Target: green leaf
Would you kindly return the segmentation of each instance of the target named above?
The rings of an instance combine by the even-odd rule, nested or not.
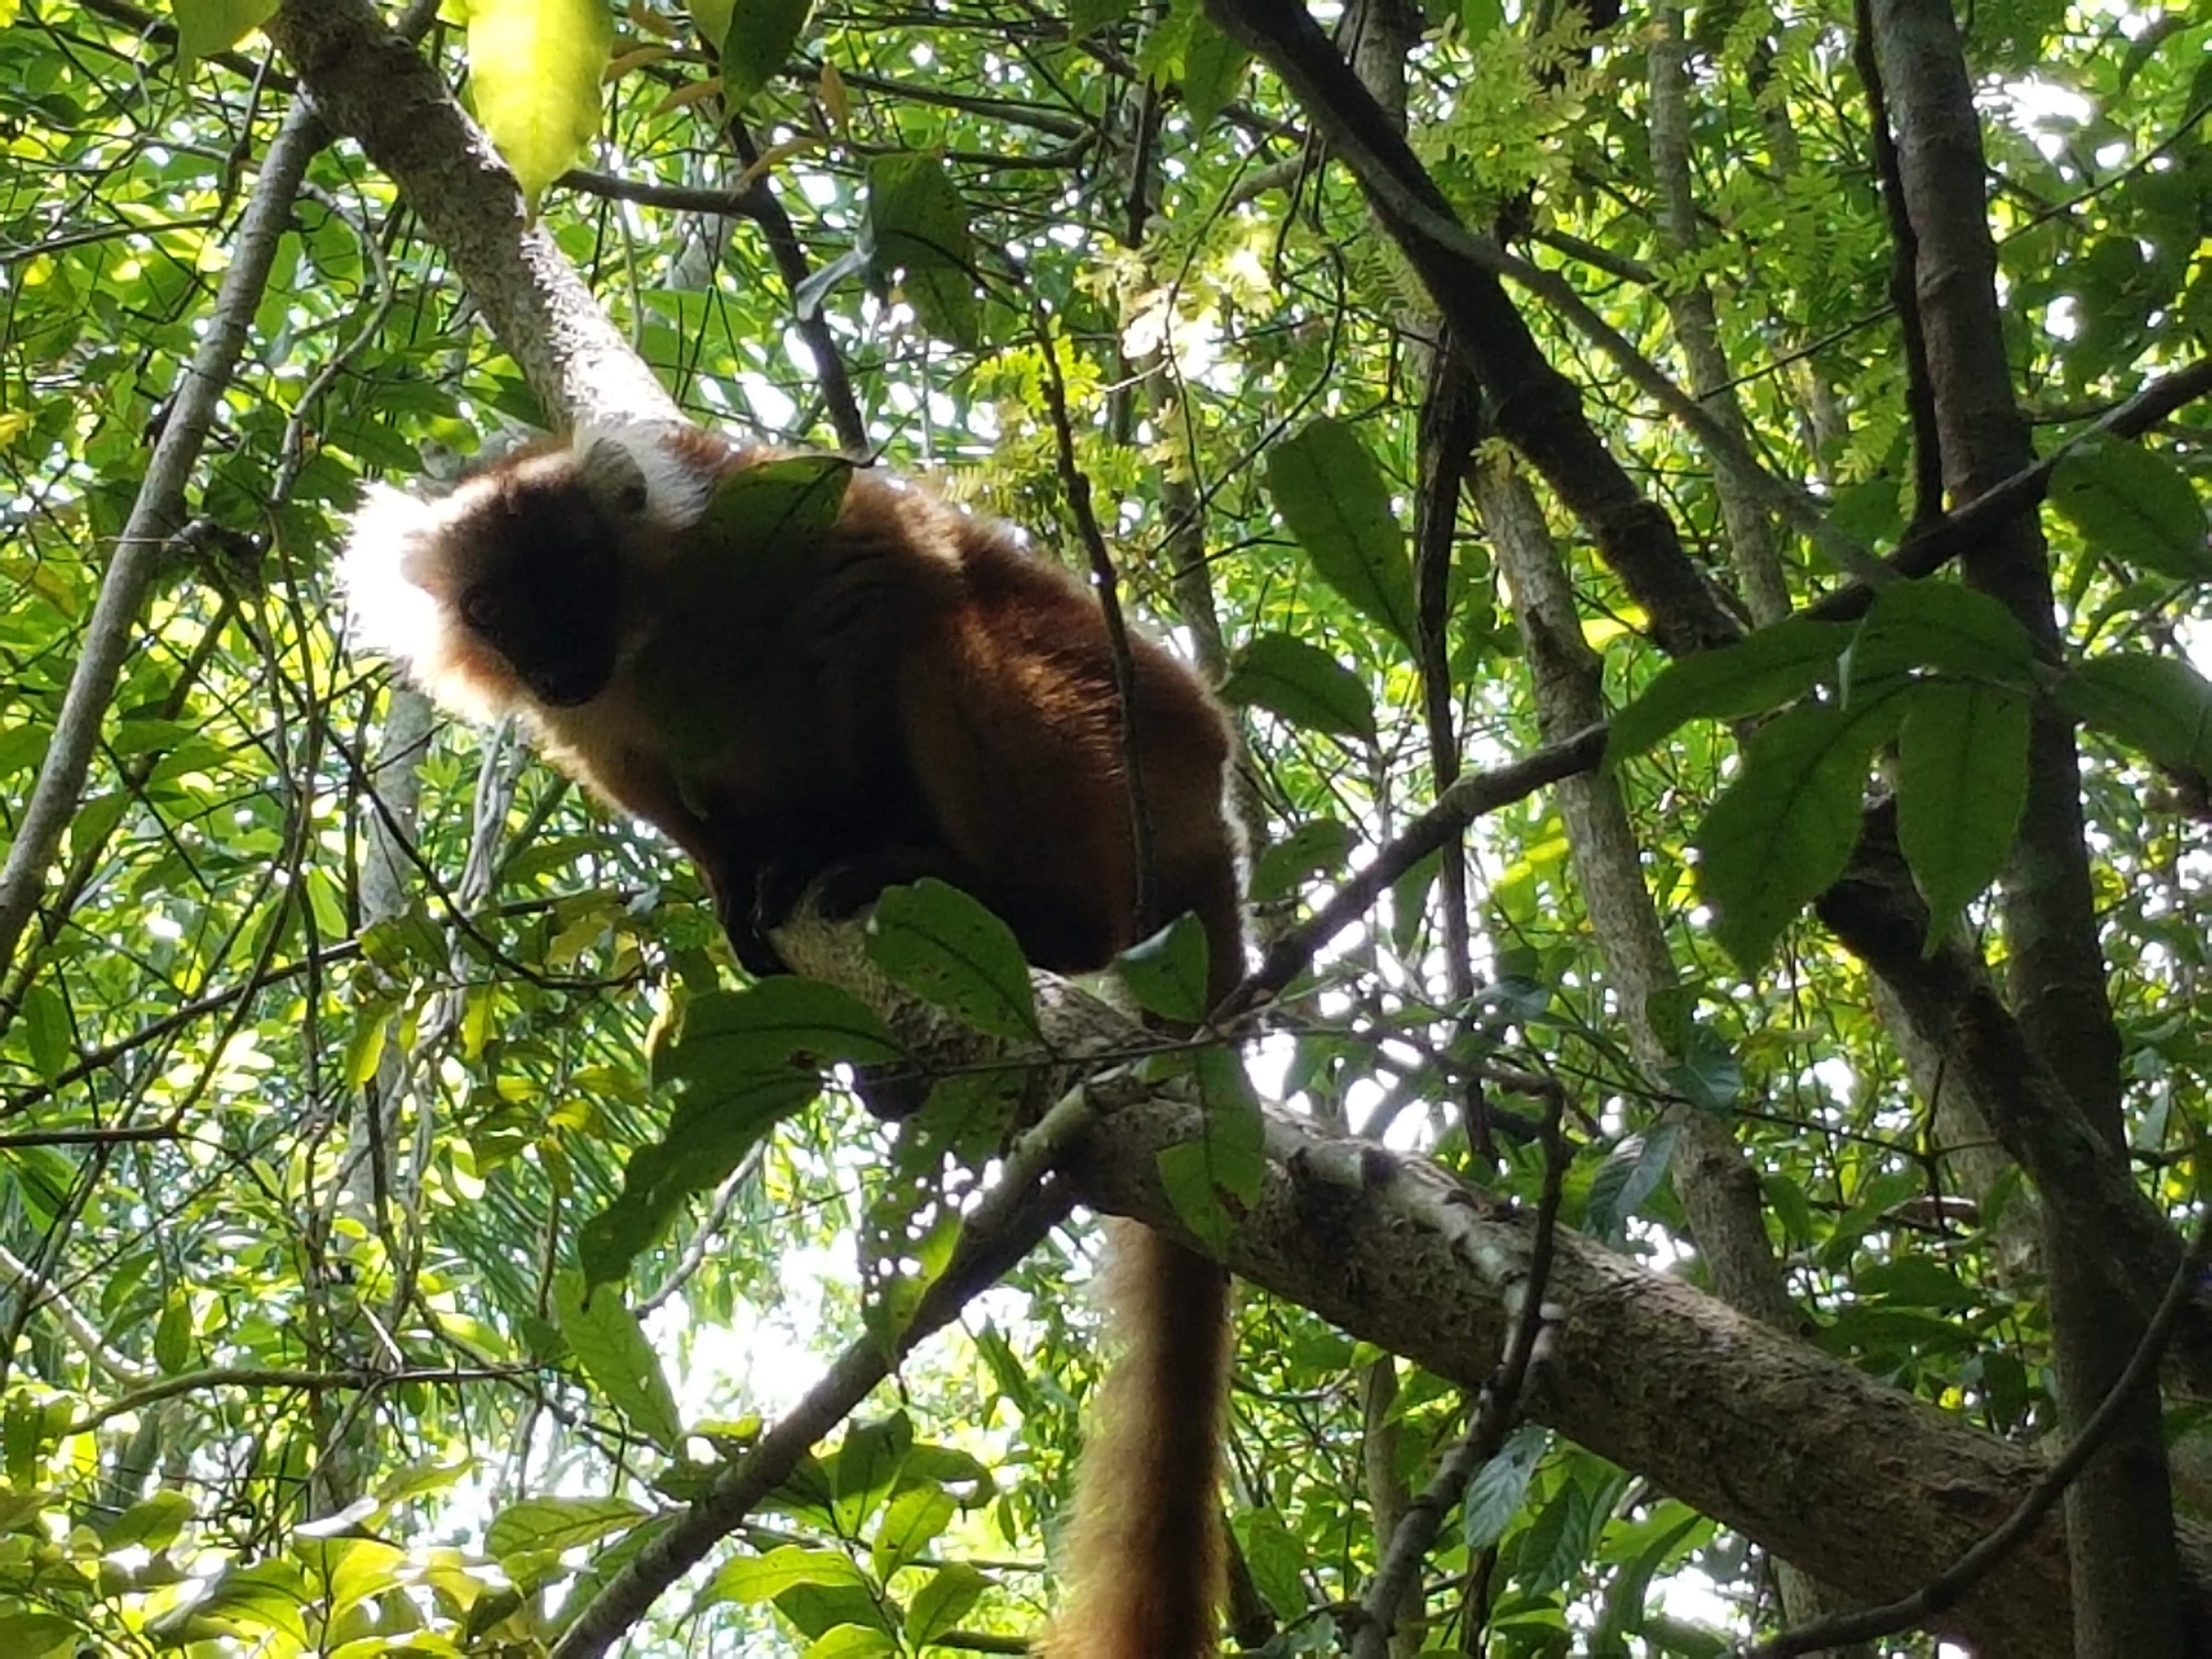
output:
[[[1365,682],[1328,653],[1301,640],[1282,634],[1266,634],[1255,638],[1240,651],[1220,689],[1221,698],[1234,706],[1261,706],[1294,725],[1339,736],[1371,739],[1376,732],[1371,697]]]
[[[1502,0],[1461,0],[1460,16],[1463,33],[1469,44],[1479,44],[1503,26],[1504,20]]]
[[[613,45],[611,11],[603,0],[470,0],[467,25],[467,52],[477,117],[510,167],[532,209],[545,188],[582,156],[599,128],[604,76]]]
[[[57,1659],[79,1650],[80,1627],[75,1621],[55,1613],[15,1611],[0,1613],[0,1650],[17,1659]]]
[[[1647,1133],[1631,1134],[1614,1146],[1592,1179],[1584,1202],[1584,1231],[1608,1243],[1618,1243],[1625,1235],[1626,1224],[1656,1188],[1667,1172],[1680,1133],[1677,1126],[1668,1123]]]
[[[198,1513],[191,1498],[180,1492],[161,1490],[126,1510],[100,1530],[102,1545],[110,1553],[136,1545],[158,1553],[175,1541]]]
[[[635,1318],[612,1288],[603,1285],[592,1291],[580,1273],[564,1270],[555,1279],[556,1311],[562,1336],[589,1379],[633,1428],[672,1455],[684,1438],[683,1426],[669,1382]]]
[[[870,957],[896,982],[926,1000],[947,1009],[981,1032],[1006,1038],[1034,1040],[1039,1036],[1033,989],[1020,947],[1009,927],[979,902],[944,881],[931,877],[909,886],[888,887],[878,900],[866,928]]]
[[[2124,440],[2106,436],[2087,442],[2064,457],[2053,472],[2048,500],[2094,552],[2179,580],[2193,581],[2212,579],[2212,550],[2207,548],[2204,510],[2186,474],[2167,457]]]
[[[912,1423],[902,1411],[878,1420],[850,1424],[837,1452],[827,1465],[833,1509],[842,1534],[856,1535],[867,1516],[893,1491],[914,1442]]]
[[[2024,629],[1997,599],[1955,581],[1934,577],[1893,583],[1875,596],[1844,658],[1846,702],[1881,682],[1911,670],[1923,669],[2023,689],[2032,686],[2034,648]]]
[[[1603,765],[1609,769],[1646,751],[1692,719],[1735,720],[1779,707],[1838,675],[1838,660],[1852,638],[1856,626],[1793,617],[1757,630],[1733,644],[1675,659],[1661,670],[1637,698],[1613,716]]]
[[[155,1330],[153,1349],[155,1360],[164,1375],[173,1376],[182,1373],[189,1365],[192,1358],[193,1318],[188,1297],[181,1293],[173,1293],[164,1304]]]
[[[779,975],[738,991],[710,993],[690,1000],[672,1035],[655,1048],[651,1063],[654,1084],[683,1082],[712,1089],[797,1066],[815,1072],[834,1063],[878,1064],[905,1059],[904,1052],[880,1017],[850,993],[837,986],[795,975]]]
[[[44,1082],[51,1084],[66,1070],[73,1057],[74,1048],[68,1005],[60,992],[45,981],[36,981],[23,991],[18,1008],[33,1067]]]
[[[773,583],[795,562],[818,554],[823,539],[840,516],[856,466],[847,456],[825,453],[783,456],[738,468],[721,479],[698,523],[684,535],[679,567],[696,566],[701,573],[693,585],[728,592],[726,610],[755,603],[763,581]],[[728,566],[732,559],[769,568],[766,578],[750,571],[734,590]]]
[[[1255,861],[1249,884],[1251,898],[1262,902],[1288,896],[1310,877],[1330,873],[1343,867],[1358,837],[1351,827],[1333,818],[1311,818],[1261,851]]]
[[[918,1650],[953,1630],[980,1599],[991,1581],[980,1571],[969,1564],[955,1562],[939,1568],[912,1597],[905,1621],[905,1634],[908,1644]]]
[[[867,207],[860,244],[866,252],[871,281],[884,295],[897,283],[923,328],[970,351],[981,346],[981,311],[975,290],[975,256],[968,209],[943,161],[935,155],[906,153],[879,156],[869,165]]]
[[[1308,1564],[1307,1550],[1274,1508],[1263,1506],[1240,1512],[1236,1518],[1236,1530],[1255,1583],[1264,1600],[1279,1618],[1291,1619],[1305,1611],[1310,1602],[1304,1574]]]
[[[824,1632],[807,1646],[803,1659],[878,1659],[878,1656],[896,1655],[901,1650],[893,1634],[882,1629],[860,1624],[841,1624]]]
[[[866,1580],[842,1552],[805,1548],[786,1544],[759,1556],[740,1556],[729,1561],[714,1575],[696,1605],[702,1607],[720,1603],[754,1606],[769,1603],[792,1589],[805,1586],[866,1589]]]
[[[277,0],[174,0],[173,10],[178,31],[178,43],[188,70],[191,64],[231,49],[276,10]]]
[[[2175,658],[2130,653],[2097,657],[2083,661],[2061,678],[2053,690],[2058,702],[2076,718],[2136,748],[2156,762],[2212,775],[2212,683]]]
[[[687,9],[693,21],[697,33],[703,43],[720,48],[728,34],[736,0],[690,0]]]
[[[1218,1249],[1225,1244],[1237,1222],[1228,1200],[1247,1207],[1258,1199],[1266,1172],[1264,1116],[1236,1054],[1218,1045],[1199,1049],[1188,1060],[1203,1107],[1200,1131],[1195,1138],[1163,1149],[1156,1158],[1166,1193],[1176,1212],[1202,1241]]]
[[[1070,0],[1068,40],[1072,43],[1079,41],[1100,28],[1119,21],[1130,15],[1134,6],[1134,0]]]
[[[799,40],[811,9],[811,0],[734,0],[729,7],[729,23],[720,42],[725,110],[737,115],[787,64]]]
[[[810,1103],[820,1091],[817,1074],[789,1067],[720,1071],[696,1058],[689,1082],[661,1139],[633,1152],[624,1170],[623,1189],[612,1203],[586,1221],[579,1234],[579,1260],[588,1284],[603,1286],[620,1281],[637,1256],[659,1239],[687,1196],[714,1189],[778,1123]]]
[[[1209,127],[1239,91],[1252,54],[1201,15],[1194,20],[1192,33],[1186,49],[1182,80],[1183,99],[1192,123],[1200,130]]]
[[[958,1507],[953,1496],[938,1486],[915,1486],[896,1494],[886,1507],[872,1547],[872,1566],[878,1579],[888,1581],[891,1574],[915,1560],[950,1523]]]
[[[1795,709],[1771,720],[1753,740],[1741,773],[1708,811],[1694,838],[1700,853],[1697,876],[1701,896],[1712,911],[1714,934],[1747,976],[1761,966],[1782,931],[1801,909],[1842,874],[1856,836],[1863,791],[1873,751],[1894,730],[1899,699],[1893,695],[1869,697],[1850,710],[1820,703]]]
[[[503,1563],[517,1556],[555,1553],[590,1545],[611,1534],[627,1529],[646,1517],[647,1512],[637,1504],[621,1498],[545,1497],[522,1500],[502,1509],[492,1520],[484,1537],[487,1552]]]
[[[1700,1110],[1725,1113],[1741,1093],[1743,1080],[1741,1066],[1733,1048],[1717,1032],[1705,1026],[1692,1025],[1683,1036],[1677,1058],[1663,1073],[1665,1083]]]
[[[1932,955],[1965,906],[1995,878],[2012,846],[2026,805],[2028,778],[2027,752],[2031,707],[2027,696],[1984,682],[1952,680],[1923,684],[1910,689],[1899,733],[1895,782],[1899,846],[1930,910],[1925,950]]]
[[[1194,915],[1186,914],[1165,928],[1121,953],[1115,964],[1121,980],[1145,1011],[1186,1025],[1195,1025],[1204,1019],[1207,1008],[1208,945],[1203,927]]]
[[[1325,582],[1363,614],[1389,629],[1410,650],[1414,647],[1417,611],[1406,534],[1395,512],[1381,469],[1352,427],[1322,416],[1274,446],[1266,458],[1266,486],[1275,509]]]
[[[1548,1441],[1547,1432],[1540,1425],[1525,1424],[1509,1435],[1495,1456],[1486,1461],[1469,1481],[1462,1511],[1462,1533],[1470,1554],[1478,1554],[1498,1542],[1524,1504],[1530,1482]]]

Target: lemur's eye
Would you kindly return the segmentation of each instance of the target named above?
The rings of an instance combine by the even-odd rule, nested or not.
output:
[[[489,589],[478,587],[466,590],[460,597],[459,610],[464,624],[480,635],[489,635],[495,631],[501,621],[502,607],[496,596]]]

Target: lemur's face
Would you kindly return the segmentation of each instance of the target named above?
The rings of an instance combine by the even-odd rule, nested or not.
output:
[[[625,523],[589,489],[563,452],[535,457],[467,486],[483,494],[457,526],[453,604],[463,626],[501,657],[533,696],[550,707],[572,707],[588,702],[605,690],[616,668],[622,613]]]

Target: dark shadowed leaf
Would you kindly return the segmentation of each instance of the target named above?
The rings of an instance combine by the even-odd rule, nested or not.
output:
[[[1406,534],[1394,510],[1382,471],[1354,429],[1340,421],[1318,418],[1267,452],[1266,486],[1277,512],[1326,582],[1364,615],[1384,626],[1410,649],[1414,641],[1416,609]]]
[[[1656,1188],[1667,1172],[1680,1132],[1674,1124],[1666,1124],[1648,1133],[1628,1135],[1612,1149],[1590,1182],[1584,1206],[1584,1231],[1606,1242],[1617,1244],[1624,1236],[1626,1222]]]
[[[1372,702],[1366,684],[1329,653],[1304,641],[1282,634],[1267,634],[1255,638],[1239,653],[1219,691],[1222,698],[1234,706],[1260,706],[1296,725],[1339,736],[1372,738],[1376,730]]]
[[[732,0],[726,31],[720,43],[725,109],[734,116],[787,65],[803,31],[811,0]]]
[[[1479,1553],[1498,1541],[1523,1505],[1531,1480],[1549,1439],[1542,1425],[1525,1423],[1508,1436],[1497,1454],[1477,1470],[1468,1485],[1462,1515],[1462,1534],[1470,1553]]]
[[[1194,915],[1186,914],[1161,931],[1123,952],[1116,962],[1121,979],[1144,1009],[1162,1018],[1190,1025],[1200,1022],[1207,1012],[1208,945],[1204,929]]]
[[[1843,871],[1856,837],[1863,791],[1873,751],[1894,729],[1900,710],[1891,695],[1871,696],[1849,711],[1824,704],[1799,708],[1772,720],[1753,739],[1740,774],[1709,810],[1696,835],[1699,892],[1713,913],[1713,933],[1747,976],[1761,966],[1784,927]]]
[[[2060,679],[2054,692],[2069,713],[2163,763],[2212,774],[2212,684],[2177,658],[2130,653],[2098,657],[2082,662]]]
[[[1025,960],[1011,928],[985,907],[947,883],[931,877],[911,885],[887,888],[876,902],[866,929],[870,957],[898,984],[988,1034],[1008,1038],[1035,1038],[1038,1033],[1034,995]]]
[[[1734,644],[1676,659],[1660,670],[1639,696],[1613,716],[1603,763],[1609,769],[1651,748],[1692,719],[1736,720],[1778,708],[1839,674],[1838,660],[1852,637],[1853,625],[1792,617],[1759,629]]]
[[[1845,657],[1847,701],[1893,677],[1913,670],[1931,670],[2024,689],[2031,684],[2033,647],[2024,629],[1997,599],[1954,581],[1934,577],[1890,584],[1875,597]]]
[[[981,310],[975,291],[975,257],[968,209],[941,158],[910,152],[877,157],[869,167],[867,205],[862,241],[868,252],[871,280],[880,293],[898,284],[924,328],[967,349],[980,348]]]
[[[2066,456],[2053,472],[2049,496],[2051,506],[2077,530],[2092,550],[2131,565],[2185,580],[2212,580],[2212,550],[2208,550],[2204,510],[2188,477],[2166,456],[2121,439],[2107,437],[2091,441]]]
[[[1915,685],[1905,696],[1895,778],[1899,845],[1929,908],[1927,950],[1932,952],[1965,906],[1995,878],[2013,844],[2026,803],[2030,702],[2024,696],[2003,687],[1977,681],[1948,680]]]

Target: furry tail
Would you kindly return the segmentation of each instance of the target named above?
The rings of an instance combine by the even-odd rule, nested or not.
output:
[[[1218,1492],[1222,1418],[1230,1360],[1229,1284],[1224,1270],[1133,1222],[1109,1222],[1107,1299],[1118,1353],[1102,1382],[1079,1470],[1073,1516],[1059,1543],[1064,1602],[1038,1652],[1042,1659],[1211,1659],[1220,1651],[1219,1617],[1224,1567]]]

